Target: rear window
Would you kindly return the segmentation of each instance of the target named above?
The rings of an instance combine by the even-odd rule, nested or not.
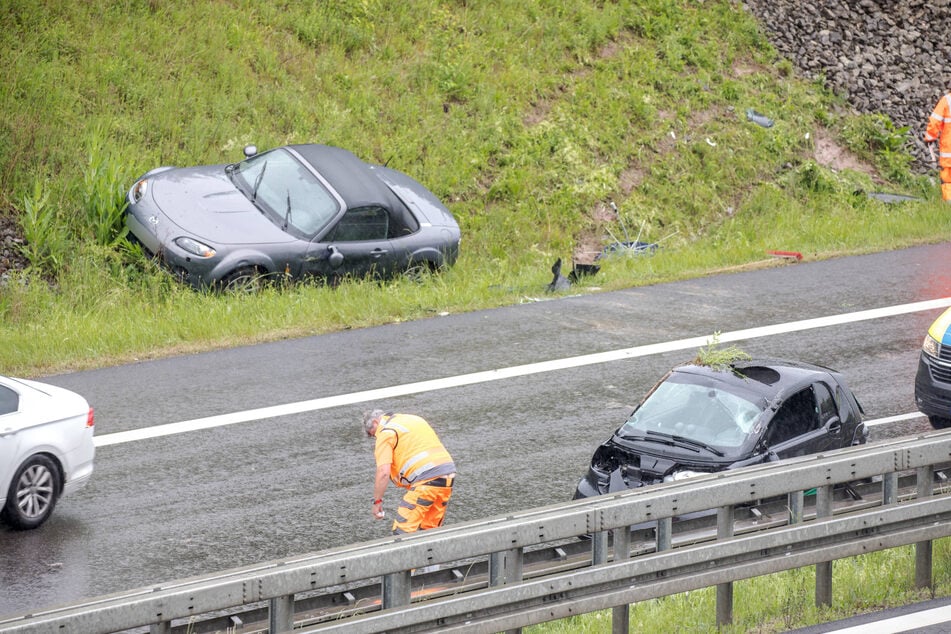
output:
[[[19,394],[13,390],[4,386],[0,385],[0,415],[4,415],[18,411]]]

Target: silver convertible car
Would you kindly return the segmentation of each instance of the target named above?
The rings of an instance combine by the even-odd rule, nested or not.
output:
[[[245,160],[232,164],[182,168],[161,166],[143,175],[129,190],[126,222],[131,239],[140,243],[148,255],[155,257],[176,276],[196,288],[243,286],[267,278],[280,280],[313,277],[335,282],[345,277],[387,277],[424,268],[433,270],[452,265],[457,260],[461,232],[453,215],[428,189],[407,175],[387,167],[365,163],[346,149],[316,144],[287,145],[261,153],[253,146],[245,147]]]

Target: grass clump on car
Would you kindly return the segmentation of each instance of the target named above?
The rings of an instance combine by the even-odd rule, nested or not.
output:
[[[705,366],[718,371],[727,371],[735,362],[749,360],[753,357],[738,347],[733,345],[724,348],[720,347],[719,337],[719,333],[716,333],[706,346],[699,349],[697,355],[691,363],[695,365]]]

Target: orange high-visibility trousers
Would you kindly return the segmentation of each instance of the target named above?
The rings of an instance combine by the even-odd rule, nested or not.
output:
[[[444,520],[447,508],[452,492],[451,486],[431,486],[424,483],[412,486],[404,495],[397,510],[397,518],[394,522],[392,528],[393,534],[411,533],[420,530],[426,530],[441,526]]]
[[[951,202],[951,167],[943,167],[940,171],[941,189],[942,199],[946,202]]]

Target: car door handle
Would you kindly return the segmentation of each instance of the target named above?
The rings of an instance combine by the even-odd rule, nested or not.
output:
[[[14,432],[13,428],[6,428],[8,429],[0,430],[0,437],[4,437],[13,434]]]
[[[378,248],[371,250],[371,256],[375,258],[379,258],[387,253],[387,250],[379,248]]]

